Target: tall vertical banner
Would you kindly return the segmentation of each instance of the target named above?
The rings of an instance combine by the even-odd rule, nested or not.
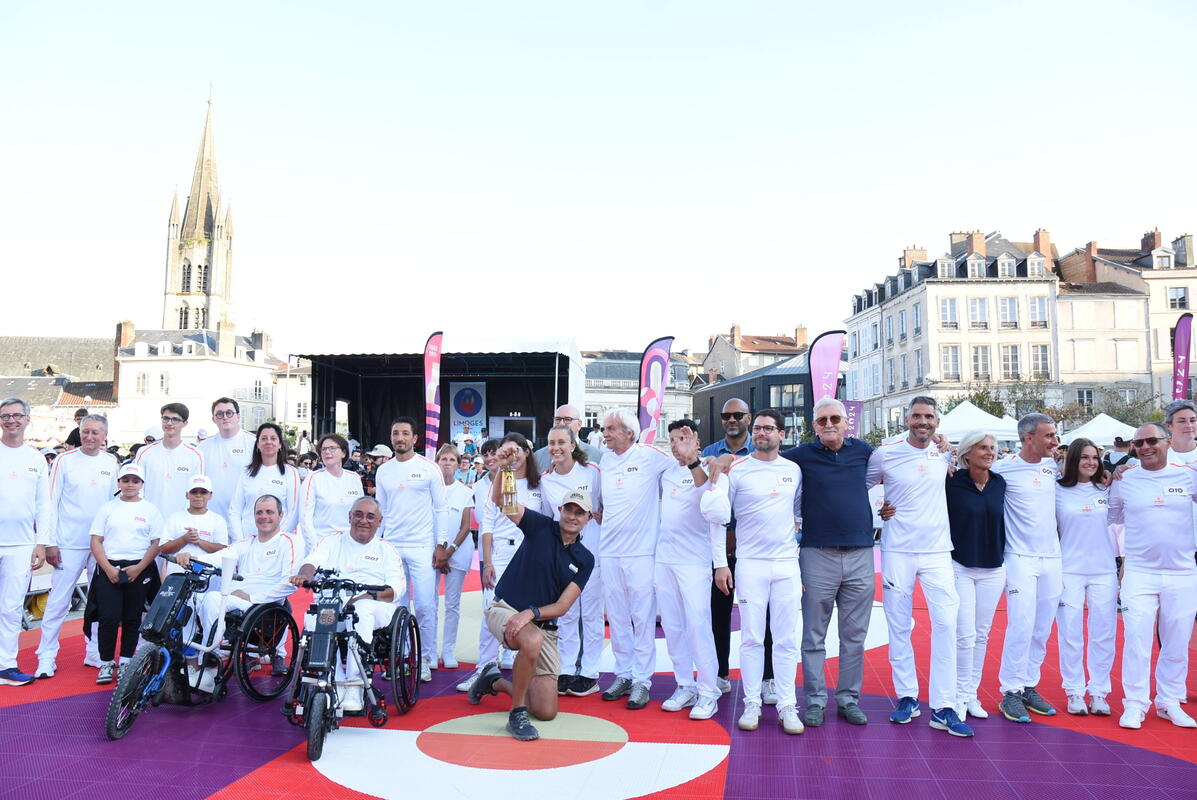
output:
[[[657,339],[647,346],[642,356],[639,375],[638,414],[641,431],[640,443],[651,445],[655,439],[670,375],[671,349],[674,340],[671,336]]]
[[[846,436],[857,437],[860,435],[861,422],[861,417],[863,413],[863,401],[857,401],[845,400],[844,404],[847,415],[848,426],[846,432]]]
[[[810,407],[825,397],[836,398],[840,368],[846,331],[842,330],[823,332],[812,343],[808,351],[808,366],[811,388]]]
[[[1173,330],[1173,338],[1172,345],[1174,361],[1173,394],[1173,399],[1188,399],[1188,383],[1191,347],[1192,319],[1192,313],[1185,313],[1180,316]]]
[[[439,331],[432,334],[427,340],[424,353],[425,400],[426,406],[425,435],[425,446],[426,456],[430,459],[434,459],[438,443],[441,413],[440,382],[440,372],[443,332]]]

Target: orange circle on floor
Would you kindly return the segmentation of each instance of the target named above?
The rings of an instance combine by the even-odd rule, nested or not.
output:
[[[447,763],[483,769],[529,770],[529,761],[534,761],[536,769],[551,769],[589,762],[611,755],[624,747],[628,741],[628,734],[622,727],[610,721],[578,714],[561,713],[551,722],[532,721],[538,728],[542,738],[533,742],[518,742],[506,732],[507,713],[489,713],[448,720],[430,727],[419,734],[416,745],[425,755]]]

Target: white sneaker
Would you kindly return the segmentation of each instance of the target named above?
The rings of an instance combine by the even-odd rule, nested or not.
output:
[[[1090,714],[1101,716],[1111,716],[1111,710],[1109,705],[1104,696],[1091,696],[1090,700],[1089,709]]]
[[[444,669],[457,669],[459,665],[455,658],[451,656],[446,656],[441,659]]]
[[[697,693],[691,689],[680,687],[662,704],[662,710],[669,712],[675,712],[695,705],[698,699]]]
[[[482,668],[480,665],[476,670],[471,673],[461,682],[456,685],[456,690],[460,692],[468,692],[470,688],[482,672]]]
[[[1178,727],[1187,728],[1197,728],[1197,722],[1182,709],[1179,704],[1171,704],[1156,707],[1157,716],[1170,722]]]
[[[39,658],[38,665],[35,673],[35,677],[40,679],[45,678],[50,678],[54,676],[56,672],[56,663],[54,658]]]
[[[744,710],[737,723],[737,727],[741,730],[749,731],[758,729],[761,710],[760,704],[749,702],[745,704]]]
[[[1067,698],[1067,713],[1074,715],[1088,715],[1088,710],[1083,696],[1069,695]]]
[[[82,665],[90,667],[97,668],[101,667],[103,663],[98,654],[98,653],[85,653]]]
[[[726,694],[730,692],[731,688],[731,683],[728,678],[720,677],[716,677],[716,686],[722,694]]]
[[[717,711],[717,701],[699,698],[690,711],[689,718],[693,720],[706,720],[711,718]]]
[[[968,700],[965,707],[967,715],[979,719],[985,719],[989,717],[988,713],[983,707],[978,699],[973,698]],[[963,721],[965,714],[958,714]]]
[[[342,711],[351,712],[361,711],[364,706],[364,687],[360,685],[344,685],[338,688],[341,689],[339,699]]]
[[[1128,729],[1140,729],[1143,720],[1145,716],[1145,713],[1135,708],[1127,708],[1122,715],[1119,721],[1119,726]]]
[[[421,682],[430,682],[432,679],[430,663],[426,660],[421,660],[420,677]]]
[[[764,705],[777,705],[779,698],[773,678],[762,681],[761,690],[762,701]]]
[[[783,707],[779,712],[779,723],[786,734],[796,735],[804,733],[804,726],[795,707],[791,706]]]

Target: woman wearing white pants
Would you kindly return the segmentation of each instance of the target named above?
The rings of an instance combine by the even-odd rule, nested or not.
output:
[[[443,575],[444,615],[441,662],[446,669],[456,669],[458,665],[455,654],[460,617],[461,596],[465,578],[471,563],[474,549],[469,530],[474,500],[472,489],[454,478],[461,462],[455,445],[445,444],[437,451],[436,460],[446,486],[445,520],[440,526],[441,538],[433,555],[439,581]]]
[[[1057,615],[1060,668],[1069,714],[1110,715],[1106,696],[1111,689],[1110,677],[1114,654],[1117,624],[1117,601],[1119,589],[1114,546],[1108,523],[1108,490],[1104,485],[1104,469],[1100,459],[1100,450],[1090,439],[1078,438],[1071,443],[1056,494],[1056,513],[1062,553],[1063,590]],[[1086,652],[1084,622],[1086,605],[1088,609],[1088,643]],[[1087,707],[1085,700],[1086,691],[1091,699]],[[1086,683],[1086,664],[1090,675]]]

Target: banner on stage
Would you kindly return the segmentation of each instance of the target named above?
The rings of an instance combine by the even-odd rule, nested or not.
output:
[[[1173,392],[1173,400],[1188,399],[1188,382],[1191,353],[1192,313],[1185,313],[1180,316],[1174,329],[1172,342],[1174,361]]]
[[[462,432],[464,424],[468,423],[476,445],[480,445],[479,433],[482,428],[487,427],[486,404],[486,382],[451,382],[449,386],[450,404],[450,420],[449,441]]]
[[[642,356],[639,377],[639,423],[641,428],[640,443],[651,445],[655,439],[670,375],[672,337],[662,337],[649,344]]]
[[[426,416],[425,425],[425,451],[428,458],[434,460],[440,437],[441,402],[440,391],[440,372],[443,332],[439,331],[432,334],[427,341],[424,351],[424,364]]]
[[[824,397],[836,398],[844,340],[846,332],[841,330],[823,332],[814,340],[808,351],[808,364],[811,387],[811,407]]]

